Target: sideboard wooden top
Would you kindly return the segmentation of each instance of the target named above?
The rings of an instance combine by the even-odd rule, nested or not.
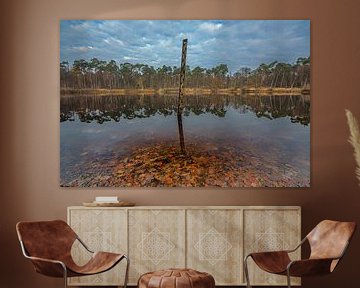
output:
[[[246,210],[253,209],[255,210],[260,209],[271,209],[294,210],[301,210],[301,206],[144,206],[122,207],[96,207],[74,206],[69,206],[68,209],[133,209],[137,210],[136,209],[142,210],[147,209],[152,210],[150,209],[178,210],[195,209],[199,210],[206,209],[214,209],[229,210],[248,209]]]

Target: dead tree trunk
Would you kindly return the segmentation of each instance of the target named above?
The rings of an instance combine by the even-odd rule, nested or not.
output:
[[[184,156],[186,153],[184,137],[182,121],[183,101],[183,96],[184,92],[183,89],[185,78],[186,63],[187,45],[187,39],[183,39],[182,46],[182,56],[181,61],[180,80],[179,91],[178,104],[177,111],[178,127],[180,144],[181,152]]]

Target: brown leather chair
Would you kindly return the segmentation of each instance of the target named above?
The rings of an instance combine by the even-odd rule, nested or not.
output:
[[[334,271],[335,268],[343,256],[356,229],[356,223],[352,222],[341,222],[328,220],[324,220],[317,225],[301,242],[297,247],[291,250],[281,251],[275,251],[251,253],[244,258],[244,269],[247,287],[251,287],[248,273],[247,260],[250,256],[258,266],[263,270],[270,273],[282,275],[286,275],[287,279],[288,287],[291,288],[290,276],[299,277],[321,275],[328,274]],[[288,254],[295,251],[307,241],[309,243],[311,251],[310,257],[306,259],[292,261]]]
[[[101,273],[111,269],[123,259],[127,261],[126,271],[124,284],[124,288],[126,288],[128,276],[129,259],[126,255],[106,252],[93,252],[85,245],[67,223],[61,220],[56,220],[52,221],[28,222],[21,222],[17,223],[16,228],[22,251],[25,257],[31,260],[36,272],[40,273],[47,276],[54,277],[64,278],[64,284],[67,288],[67,277],[71,277],[86,276]],[[73,244],[77,239],[92,256],[90,260],[83,266],[78,266],[74,261],[71,255],[71,249]]]

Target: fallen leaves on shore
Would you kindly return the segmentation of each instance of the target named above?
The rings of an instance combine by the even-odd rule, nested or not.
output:
[[[221,187],[309,187],[309,178],[305,177],[289,164],[281,164],[270,156],[266,159],[261,159],[249,151],[241,151],[236,147],[229,146],[220,148],[208,143],[191,143],[186,146],[187,154],[182,156],[177,145],[166,143],[159,143],[151,145],[134,147],[130,156],[120,159],[112,159],[104,163],[96,162],[88,163],[92,166],[88,171],[97,171],[97,173],[82,174],[78,178],[62,186],[103,187],[206,187],[212,186]]]

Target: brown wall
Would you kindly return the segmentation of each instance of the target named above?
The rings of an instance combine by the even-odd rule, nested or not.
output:
[[[15,233],[15,223],[20,220],[31,220],[60,218],[65,219],[67,206],[89,201],[96,195],[117,195],[126,200],[131,200],[141,205],[302,205],[303,234],[323,218],[360,221],[360,189],[354,175],[355,164],[350,145],[347,141],[348,131],[345,119],[344,108],[350,108],[360,120],[360,93],[357,88],[360,82],[360,39],[359,35],[360,21],[360,1],[338,0],[250,0],[246,1],[236,0],[101,0],[30,0],[26,1],[8,0],[0,3],[1,95],[0,106],[1,152],[0,197],[1,201],[0,228],[0,257],[0,287],[62,287],[62,282],[36,275],[29,264],[21,256]],[[59,181],[59,19],[155,19],[311,19],[312,95],[312,144],[312,184],[310,189],[60,189]],[[345,287],[358,287],[358,264],[356,260],[360,257],[360,237],[356,234],[348,254],[334,275],[328,277],[303,280],[303,287]]]

